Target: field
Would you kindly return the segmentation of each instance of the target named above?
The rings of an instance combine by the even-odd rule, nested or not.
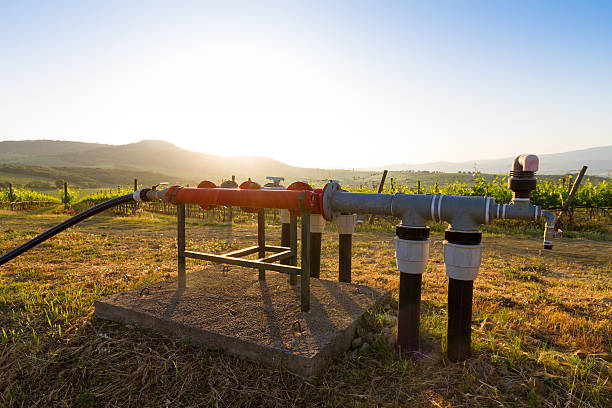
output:
[[[97,319],[93,315],[93,301],[98,297],[175,276],[175,223],[173,217],[143,213],[130,217],[98,215],[0,268],[0,368],[0,406],[309,406],[449,406],[606,407],[611,404],[612,338],[612,248],[609,241],[590,240],[582,237],[560,239],[552,252],[541,250],[541,236],[500,225],[484,234],[485,255],[474,291],[473,356],[464,363],[450,363],[445,356],[446,305],[447,285],[441,251],[442,233],[433,232],[430,263],[424,276],[422,315],[423,355],[412,361],[397,355],[386,341],[397,306],[398,272],[394,264],[393,231],[376,225],[359,228],[353,239],[353,281],[391,289],[394,295],[387,312],[379,309],[364,319],[358,333],[370,346],[340,355],[320,378],[308,382],[282,370],[242,360],[151,331]],[[189,219],[187,240],[190,248],[218,252],[256,242],[255,224],[209,225]],[[28,214],[0,213],[0,253],[9,249],[65,219],[65,215],[43,210]],[[322,279],[337,279],[337,234],[327,231],[323,240]],[[279,240],[279,227],[271,226],[268,234],[270,241]],[[188,261],[188,270],[205,267],[203,262]]]

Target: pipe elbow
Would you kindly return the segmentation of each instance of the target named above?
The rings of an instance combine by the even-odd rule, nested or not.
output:
[[[541,216],[545,221],[545,225],[543,243],[543,249],[552,249],[553,245],[553,238],[557,235],[555,231],[555,225],[556,219],[554,213],[550,211],[542,211]]]

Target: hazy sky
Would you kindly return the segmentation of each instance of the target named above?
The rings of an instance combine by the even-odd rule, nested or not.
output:
[[[397,1],[280,1],[276,2],[132,1],[44,1],[0,0],[0,140],[55,139],[123,144],[146,139],[163,139],[187,149],[216,154],[269,156],[293,165],[352,168],[401,162],[458,161],[509,156],[524,152],[549,153],[612,144],[612,2],[516,1]]]

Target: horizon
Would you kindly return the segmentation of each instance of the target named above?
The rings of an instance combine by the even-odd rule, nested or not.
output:
[[[612,45],[607,39],[612,37],[612,5],[601,2],[577,5],[555,2],[532,4],[472,2],[464,5],[447,2],[420,4],[318,3],[182,3],[178,8],[159,2],[110,2],[98,5],[75,2],[0,4],[0,59],[11,62],[0,67],[0,87],[5,95],[0,102],[0,141],[50,139],[118,145],[146,140],[164,140],[186,150],[215,155],[268,157],[293,166],[334,169],[359,169],[404,163],[459,162],[500,159],[524,153],[551,154],[610,145],[612,133]]]

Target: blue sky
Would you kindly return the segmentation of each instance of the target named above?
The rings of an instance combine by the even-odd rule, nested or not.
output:
[[[402,162],[457,161],[510,156],[524,152],[549,153],[612,144],[612,2],[515,1],[329,2],[200,2],[108,1],[102,2],[0,1],[0,140],[59,139],[121,144],[146,139],[163,139],[192,150],[215,154],[268,156],[294,165],[351,168]]]

